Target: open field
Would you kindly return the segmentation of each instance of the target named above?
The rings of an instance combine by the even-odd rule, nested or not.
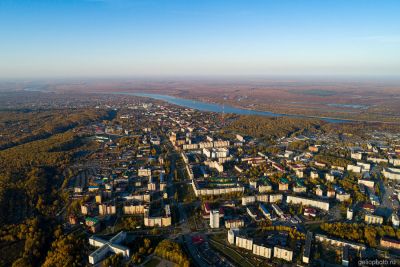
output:
[[[37,88],[41,90],[61,92],[67,91],[80,93],[85,92],[139,92],[165,94],[188,99],[193,99],[211,103],[219,103],[248,109],[252,109],[289,114],[359,120],[391,122],[400,122],[400,82],[371,80],[367,81],[313,80],[277,80],[255,79],[231,80],[214,79],[204,80],[198,79],[176,80],[147,80],[137,79],[124,81],[108,80],[97,80],[74,82],[48,82],[44,84],[31,83],[17,84],[0,84],[0,90],[19,90]]]

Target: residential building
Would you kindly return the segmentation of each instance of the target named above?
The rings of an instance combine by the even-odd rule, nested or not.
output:
[[[122,231],[109,240],[107,240],[97,237],[93,236],[89,238],[89,242],[91,246],[97,247],[99,248],[89,255],[89,263],[94,265],[98,263],[103,259],[109,254],[112,253],[117,254],[121,254],[125,258],[130,258],[130,251],[128,247],[121,245],[121,243],[125,241],[127,233]]]
[[[306,236],[305,247],[304,245],[303,255],[302,259],[303,263],[309,264],[310,262],[311,251],[313,238],[313,234],[312,232],[308,232]]]
[[[235,228],[239,228],[244,227],[244,220],[242,219],[228,219],[230,220],[225,220],[225,228],[230,229]]]
[[[219,228],[220,226],[220,217],[219,210],[212,210],[210,213],[210,227],[213,228]]]
[[[232,229],[228,230],[228,243],[231,244],[235,244],[235,239],[238,233],[239,233],[239,229],[235,228],[237,229]]]
[[[293,251],[287,248],[282,247],[278,246],[275,246],[273,256],[276,258],[282,259],[287,261],[290,262],[292,261],[293,255]]]
[[[272,255],[272,249],[262,244],[253,244],[253,254],[254,254],[258,256],[270,259]]]
[[[311,199],[303,197],[293,196],[289,196],[291,195],[287,196],[286,203],[291,204],[301,204],[305,206],[310,206],[327,211],[329,210],[329,204],[328,202]]]
[[[352,220],[353,218],[353,209],[349,207],[348,206],[346,216],[347,220]]]
[[[248,250],[252,250],[253,248],[253,239],[241,236],[236,236],[235,242],[236,246],[237,246],[244,249]]]
[[[370,214],[366,214],[365,217],[365,222],[368,224],[377,224],[381,225],[383,222],[383,217],[376,215]]]
[[[388,248],[400,250],[400,241],[395,239],[386,237],[382,237],[380,241],[380,246],[385,247],[383,248]]]

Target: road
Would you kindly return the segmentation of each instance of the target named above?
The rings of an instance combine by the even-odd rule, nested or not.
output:
[[[398,210],[399,206],[399,204],[398,200],[392,200],[392,195],[397,195],[393,187],[388,185],[388,183],[385,184],[382,179],[381,172],[380,174],[380,169],[378,166],[374,166],[371,172],[372,172],[375,177],[379,180],[379,184],[381,193],[381,204],[379,208],[379,212],[383,215],[386,216],[390,216],[393,211],[394,210]]]
[[[201,267],[207,267],[212,265],[206,260],[207,256],[211,257],[212,255],[213,260],[219,263],[219,266],[235,266],[224,257],[215,251],[208,251],[209,248],[205,251],[200,252],[197,246],[192,243],[192,237],[196,235],[201,235],[205,237],[205,241],[206,239],[204,231],[200,232],[192,232],[189,224],[188,217],[186,210],[186,204],[178,201],[172,197],[170,197],[170,201],[176,206],[179,213],[179,222],[174,226],[180,228],[180,231],[177,233],[172,233],[168,236],[172,239],[176,239],[181,241],[184,246],[186,250],[190,255],[193,260],[195,265]],[[175,169],[177,169],[176,162],[178,157],[181,155],[177,153],[171,153],[168,155],[171,163],[170,168],[170,174],[168,178],[169,182],[172,186],[170,187],[175,189],[178,188],[177,185],[190,182],[191,181],[174,181],[173,176]],[[200,202],[196,202],[196,206],[200,205]],[[202,255],[202,253],[206,253],[208,255]]]

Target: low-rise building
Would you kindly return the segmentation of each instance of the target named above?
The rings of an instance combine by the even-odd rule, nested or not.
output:
[[[262,244],[253,244],[253,254],[254,254],[258,256],[270,259],[272,255],[272,249]]]
[[[349,164],[347,167],[347,171],[351,171],[355,173],[361,173],[362,169],[362,167],[361,166],[353,165]]]
[[[225,226],[227,229],[238,228],[244,227],[244,220],[242,219],[228,219],[230,220],[225,220]]]
[[[260,204],[259,207],[260,210],[267,219],[271,220],[271,214],[269,210],[268,210],[264,204]]]
[[[289,204],[301,204],[305,206],[310,206],[327,211],[329,210],[329,204],[328,202],[311,199],[303,197],[293,196],[289,196],[291,195],[287,196],[286,202]]]
[[[171,225],[172,223],[172,219],[170,207],[168,204],[164,206],[164,210],[163,215],[159,216],[150,216],[150,213],[148,208],[145,208],[144,215],[144,225],[150,227],[167,227]]]
[[[298,193],[305,193],[307,189],[302,181],[298,180],[297,180],[293,186],[293,192]]]
[[[141,177],[147,177],[151,176],[151,169],[144,168],[140,168],[139,170],[138,168],[138,176]]]
[[[399,227],[400,223],[398,215],[397,216],[396,212],[393,212],[392,217],[391,215],[392,225],[395,227]]]
[[[327,235],[316,234],[315,236],[315,240],[319,242],[326,242],[334,246],[339,247],[348,246],[359,251],[367,249],[365,245],[349,241],[335,238],[326,236]]]
[[[272,204],[272,208],[273,208],[278,217],[282,218],[284,217],[284,213],[283,212],[279,207],[278,205],[274,204]]]
[[[315,179],[319,178],[319,175],[317,171],[311,171],[310,173],[310,177],[311,179]]]
[[[370,214],[366,214],[365,217],[365,222],[368,224],[377,224],[381,225],[383,222],[383,217],[376,215]]]
[[[255,203],[256,201],[256,196],[243,196],[242,199],[242,205],[244,206]]]
[[[116,207],[115,203],[104,203],[99,205],[99,215],[103,216],[108,215],[115,215],[116,213]]]
[[[400,169],[396,168],[385,168],[382,172],[383,175],[387,178],[393,180],[400,180]]]
[[[303,263],[309,264],[310,262],[311,250],[313,238],[313,234],[312,232],[308,232],[306,238],[304,249],[303,251],[303,255],[302,259]]]
[[[279,191],[287,191],[289,186],[289,183],[287,179],[285,178],[281,178],[279,182]]]
[[[348,207],[346,215],[347,220],[352,220],[353,218],[353,213],[354,213],[352,208]]]
[[[290,262],[292,261],[293,255],[293,251],[287,248],[282,247],[278,246],[275,246],[273,256],[276,258],[282,259],[287,261]]]
[[[232,245],[236,243],[235,241],[237,234],[238,236],[239,230],[240,229],[232,229],[228,230],[228,236],[227,234],[228,243]]]
[[[334,190],[330,189],[328,189],[327,192],[327,197],[330,198],[335,198],[336,194],[336,192]]]
[[[334,175],[330,173],[326,173],[325,175],[325,179],[330,182],[334,182],[334,178],[335,179]]]
[[[382,237],[380,241],[380,246],[381,246],[385,248],[398,249],[400,249],[400,241],[395,239],[384,237]]]
[[[342,251],[342,266],[349,266],[349,246],[343,246]]]
[[[304,216],[311,217],[316,217],[316,210],[313,208],[305,208],[304,211]]]
[[[98,232],[100,230],[101,224],[100,226],[100,221],[96,218],[90,217],[86,217],[85,222],[86,226],[88,226],[91,232],[94,233]]]
[[[244,249],[248,250],[252,250],[253,248],[253,239],[241,236],[236,236],[235,241],[236,246],[237,246]]]
[[[112,253],[117,254],[121,254],[125,258],[129,258],[130,254],[129,248],[120,244],[125,241],[127,233],[121,231],[121,232],[109,240],[107,240],[97,237],[93,236],[89,238],[89,242],[91,246],[97,247],[99,248],[89,255],[89,263],[94,265],[98,263],[108,255],[108,254]]]
[[[129,203],[125,203],[123,207],[123,213],[126,214],[132,215],[135,214],[144,214],[144,212],[146,205],[142,203],[136,202],[127,202]]]
[[[281,202],[283,198],[283,195],[281,194],[272,194],[270,195],[269,196],[269,201],[270,203],[274,203]]]
[[[349,196],[351,195],[347,193],[344,193],[340,194],[336,194],[336,199],[341,202],[343,202],[349,200],[351,196]]]

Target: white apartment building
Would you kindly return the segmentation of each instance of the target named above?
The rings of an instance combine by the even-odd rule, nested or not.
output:
[[[329,211],[329,203],[327,202],[311,199],[302,197],[292,196],[287,196],[286,202],[289,204],[291,203],[296,204],[300,204],[317,208],[324,210]]]
[[[275,258],[278,258],[283,259],[287,261],[291,262],[293,257],[293,251],[289,250],[289,249],[277,246],[275,246],[274,249],[274,254],[273,254]]]
[[[214,229],[215,228],[219,228],[220,226],[220,220],[219,211],[217,210],[211,210],[210,215],[210,227]]]
[[[263,245],[253,244],[253,254],[255,254],[255,255],[270,259],[272,256],[272,249]]]

